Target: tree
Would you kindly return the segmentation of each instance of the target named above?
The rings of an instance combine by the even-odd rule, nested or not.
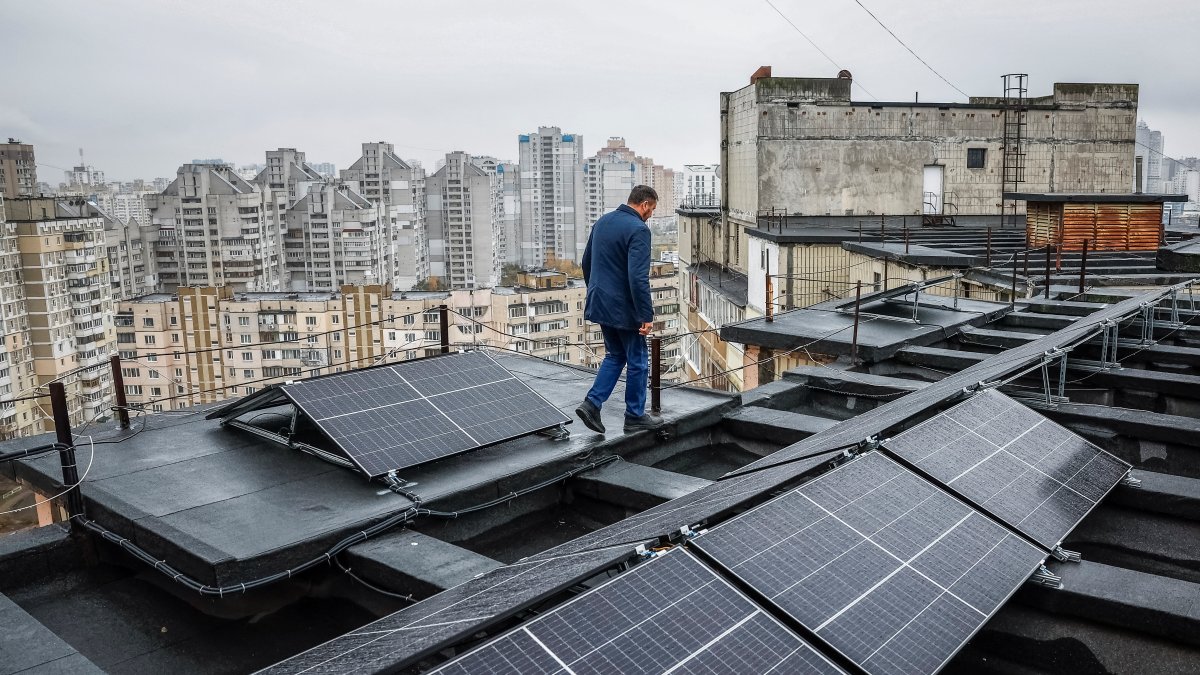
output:
[[[516,277],[523,271],[520,265],[513,263],[506,263],[502,266],[500,286],[516,286],[518,282]]]
[[[571,278],[583,278],[583,272],[581,267],[576,263],[569,260],[561,259],[557,258],[551,250],[546,251],[545,267],[565,274]]]
[[[435,275],[430,277],[418,280],[414,285],[412,290],[417,291],[444,291],[449,290],[448,284],[440,277]]]

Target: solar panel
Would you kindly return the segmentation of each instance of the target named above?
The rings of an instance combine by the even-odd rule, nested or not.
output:
[[[323,377],[283,385],[284,393],[368,475],[375,476],[570,422],[570,418],[482,352],[468,352],[441,356]]]
[[[885,448],[942,483],[965,499],[992,514],[1045,547],[1052,550],[1128,472],[1129,465],[1041,415],[994,390],[987,390],[884,442]]]
[[[692,544],[868,673],[934,673],[942,667],[1044,560],[1045,553],[879,452],[869,452],[694,539]]]
[[[685,550],[676,549],[637,567],[434,671],[446,674],[619,673],[626,675],[657,673],[838,673],[844,672]]]

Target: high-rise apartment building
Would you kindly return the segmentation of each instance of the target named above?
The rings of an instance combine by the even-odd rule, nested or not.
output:
[[[34,196],[37,192],[37,179],[35,155],[33,145],[25,144],[13,138],[9,138],[8,143],[0,144],[0,197],[10,198]]]
[[[389,283],[395,288],[407,290],[428,273],[423,267],[422,256],[426,245],[423,239],[425,195],[425,171],[401,159],[395,154],[393,144],[385,142],[362,143],[362,155],[348,168],[340,171],[341,179],[378,207],[389,250],[387,276],[380,282]]]
[[[270,190],[242,179],[229,164],[185,164],[178,170],[176,178],[162,193],[150,196],[148,207],[151,211],[152,224],[159,228],[157,250],[159,276],[164,289],[173,289],[186,286],[229,286],[236,290],[281,290],[285,287],[286,275],[282,251],[281,222],[275,219],[278,206]]]
[[[94,166],[81,164],[75,166],[70,170],[64,172],[65,185],[70,189],[84,187],[88,187],[96,189],[106,189],[106,184],[104,172],[95,168]]]
[[[682,204],[688,207],[709,206],[720,206],[720,190],[719,165],[685,165],[682,171],[683,187]]]
[[[444,165],[426,179],[426,222],[425,235],[429,278],[440,278],[450,288],[473,288],[494,286],[499,282],[500,260],[497,242],[500,238],[497,231],[495,174],[489,174],[475,163],[475,159],[466,153],[459,151],[446,154]],[[484,161],[485,165],[495,168],[495,164]]]
[[[390,228],[382,222],[381,209],[356,191],[349,185],[325,182],[309,186],[306,194],[291,205],[286,214],[287,234],[284,245],[292,290],[332,292],[345,284],[376,284],[385,279],[391,268]]]
[[[520,169],[518,164],[485,156],[473,156],[471,162],[489,174],[493,182],[493,217],[496,223],[495,233],[497,238],[494,244],[499,265],[520,263],[520,251],[518,242],[520,223]]]
[[[582,135],[564,134],[558,127],[540,127],[536,133],[519,135],[520,193],[520,226],[518,236],[519,259],[522,266],[541,267],[550,259],[580,261],[587,238],[587,226],[584,210]]]
[[[676,172],[657,164],[650,158],[640,156],[627,146],[624,137],[609,137],[605,147],[587,161],[584,168],[586,231],[599,217],[625,203],[632,188],[642,183],[654,188],[659,197],[655,215],[649,220],[651,224],[674,221],[676,204]]]
[[[111,376],[106,362],[114,343],[115,333],[111,317],[113,310],[104,235],[104,219],[95,214],[85,200],[41,197],[6,200],[7,232],[15,233],[24,299],[24,337],[20,335],[21,316],[5,317],[4,323],[17,322],[16,330],[6,329],[10,359],[14,348],[22,354],[8,366],[25,371],[12,384],[27,396],[37,387],[61,380],[66,387],[69,413],[73,427],[107,414],[112,403]],[[13,420],[18,433],[31,427],[50,430],[53,425],[36,406],[30,419]],[[16,292],[10,283],[1,292]],[[14,429],[6,424],[6,433]]]
[[[1140,157],[1142,182],[1135,189],[1142,192],[1153,194],[1163,193],[1163,164],[1164,138],[1162,132],[1150,129],[1144,120],[1139,120],[1136,129],[1134,154],[1136,163]]]
[[[154,246],[157,241],[157,227],[135,218],[122,218],[115,216],[93,202],[89,202],[89,214],[103,219],[105,253],[108,263],[108,276],[113,300],[117,301],[158,291],[159,283]]]
[[[609,137],[604,148],[586,160],[584,167],[585,205],[586,222],[589,229],[603,215],[626,203],[632,188],[640,183],[641,179],[643,160],[627,147],[623,138],[617,137]]]

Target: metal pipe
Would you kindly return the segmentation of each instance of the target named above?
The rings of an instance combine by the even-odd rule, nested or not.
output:
[[[985,267],[991,267],[992,253],[992,229],[989,225],[986,232],[986,250]]]
[[[79,486],[79,478],[69,412],[66,397],[65,386],[60,382],[51,382],[49,386],[56,435],[59,445],[59,452],[67,504],[68,515],[72,517],[84,514],[82,495]]]
[[[1015,310],[1015,303],[1017,284],[1017,268],[1014,261],[1011,277],[1010,306],[1012,310]]]
[[[661,337],[656,335],[650,337],[651,355],[651,369],[650,374],[651,396],[651,412],[657,414],[661,412]]]
[[[1082,295],[1085,291],[1086,272],[1087,262],[1087,254],[1090,242],[1088,239],[1084,239],[1083,244],[1079,281],[1079,294]]]
[[[852,338],[852,346],[851,359],[852,363],[857,362],[857,351],[860,316],[860,307],[862,284],[861,280],[856,283],[856,294],[854,310],[854,320]]]
[[[110,366],[111,368],[120,429],[129,429],[131,425],[128,411],[128,407],[121,369],[121,362],[119,354],[114,354],[110,360]]]
[[[440,337],[441,353],[446,354],[450,352],[450,346],[448,306],[444,304],[439,307],[440,319]]]
[[[773,322],[773,284],[770,272],[770,261],[769,256],[766,256],[765,277],[765,316],[767,322]]]
[[[1044,297],[1047,301],[1050,297],[1051,265],[1051,246],[1047,243],[1046,250],[1045,280]]]
[[[909,236],[909,231],[906,226],[903,231],[904,245],[904,251],[906,255],[910,253]]]

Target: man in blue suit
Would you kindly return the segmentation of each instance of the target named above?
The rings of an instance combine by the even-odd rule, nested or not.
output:
[[[654,212],[658,197],[653,187],[640,185],[633,188],[626,204],[600,218],[593,226],[582,260],[582,268],[587,289],[585,319],[600,325],[605,342],[606,354],[598,370],[593,386],[576,412],[585,425],[594,432],[605,433],[599,410],[614,389],[622,370],[626,371],[624,432],[657,428],[662,421],[645,413],[648,367],[646,338],[652,330],[653,312],[649,280],[651,257],[651,234],[645,222]]]

